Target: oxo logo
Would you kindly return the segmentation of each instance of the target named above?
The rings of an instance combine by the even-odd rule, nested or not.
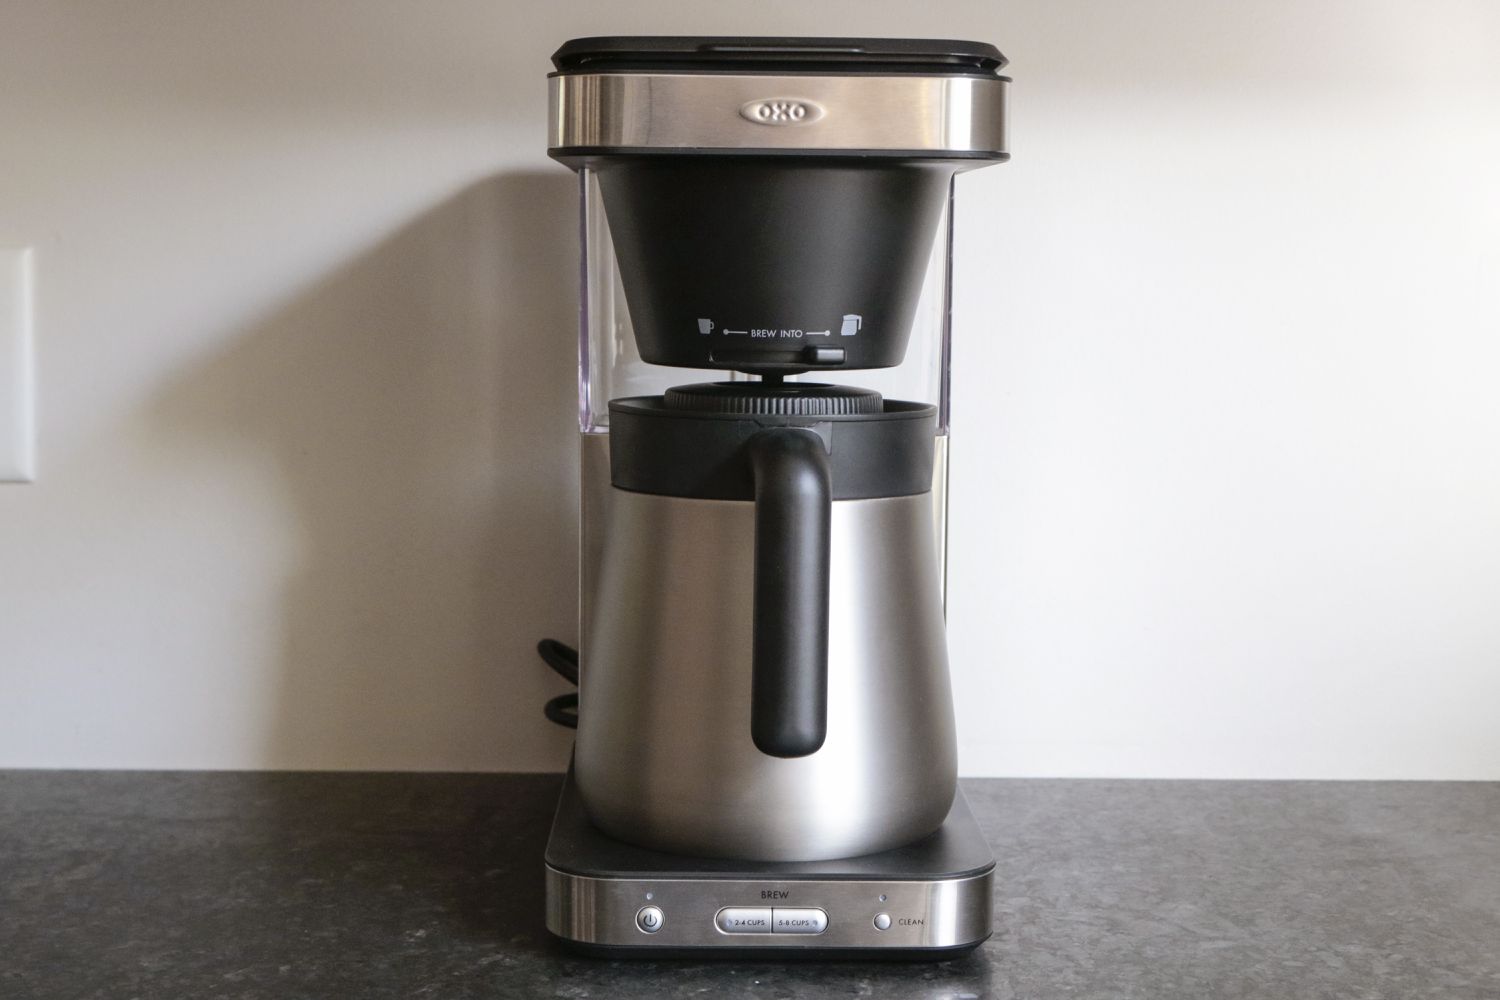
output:
[[[824,109],[813,101],[790,98],[771,98],[747,102],[741,106],[739,113],[744,119],[758,124],[773,125],[793,125],[810,123],[823,117]]]

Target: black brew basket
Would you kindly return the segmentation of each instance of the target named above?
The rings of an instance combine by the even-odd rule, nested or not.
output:
[[[640,356],[651,364],[785,375],[809,370],[888,368],[902,362],[955,168],[952,162],[887,157],[704,155],[606,156],[594,162]]]

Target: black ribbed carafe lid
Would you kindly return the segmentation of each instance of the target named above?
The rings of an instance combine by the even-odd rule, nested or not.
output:
[[[664,396],[665,407],[670,410],[743,415],[818,416],[873,414],[882,412],[883,400],[878,392],[858,387],[821,383],[767,382],[741,382],[727,381],[679,386],[667,390]]]

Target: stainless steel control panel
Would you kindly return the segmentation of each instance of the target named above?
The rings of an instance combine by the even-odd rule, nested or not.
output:
[[[793,948],[951,948],[980,942],[991,933],[991,872],[965,878],[903,881],[801,880],[771,882],[706,878],[664,879],[598,878],[548,868],[548,930],[566,939],[593,944],[676,947]]]

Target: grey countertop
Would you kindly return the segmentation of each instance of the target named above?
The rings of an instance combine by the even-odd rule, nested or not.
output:
[[[541,856],[559,779],[550,775],[52,772],[0,771],[0,998],[591,997],[810,997],[1500,998],[1500,784],[976,780],[964,786],[998,856],[994,938],[969,957],[936,964],[604,962],[567,956],[550,942],[543,927]]]

